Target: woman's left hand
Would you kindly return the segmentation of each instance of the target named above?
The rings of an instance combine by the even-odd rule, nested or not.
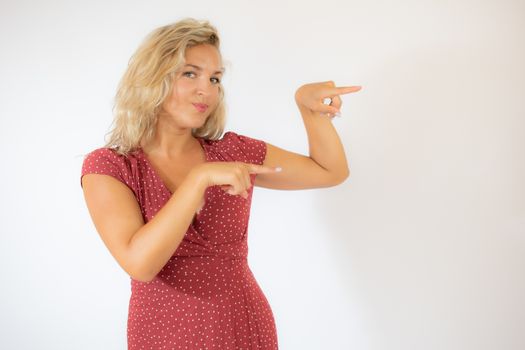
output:
[[[330,118],[339,113],[342,105],[342,101],[339,95],[346,94],[359,91],[362,87],[360,86],[336,87],[333,81],[325,81],[327,82],[322,82],[306,84],[296,90],[295,97],[296,102],[299,107],[304,107],[315,113],[320,113],[327,114]],[[326,98],[331,98],[331,104],[325,104],[323,103]]]

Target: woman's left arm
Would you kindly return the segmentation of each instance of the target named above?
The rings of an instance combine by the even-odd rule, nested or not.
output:
[[[266,155],[263,165],[271,167],[282,167],[282,172],[271,174],[257,174],[255,181],[255,186],[267,188],[286,190],[292,190],[329,187],[341,184],[350,174],[343,146],[331,120],[335,113],[339,113],[342,102],[339,95],[359,91],[361,86],[341,87],[335,87],[333,81],[307,84],[300,87],[295,94],[295,99],[303,120],[307,133],[309,145],[309,157],[285,150],[270,144],[266,143],[267,148]],[[328,105],[323,104],[324,98],[331,98],[332,103]]]

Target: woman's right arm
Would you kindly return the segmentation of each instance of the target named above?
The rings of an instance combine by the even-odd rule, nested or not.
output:
[[[201,205],[207,185],[206,179],[201,172],[191,170],[168,201],[147,224],[144,224],[140,208],[132,191],[124,184],[111,176],[95,174],[87,174],[83,176],[82,181],[84,196],[89,212],[97,230],[106,246],[123,269],[134,279],[145,282],[151,281],[168,261],[182,240],[190,225],[197,210]]]
[[[119,264],[133,279],[145,282],[151,281],[167,263],[181,242],[190,225],[197,210],[201,206],[206,188],[213,185],[220,185],[223,190],[231,195],[239,195],[248,198],[248,190],[252,185],[249,173],[274,173],[280,170],[260,165],[237,162],[211,162],[200,165],[191,170],[168,201],[147,224],[144,224],[140,208],[132,191],[123,183],[109,175],[85,174],[82,178],[83,191],[90,215],[101,238]]]

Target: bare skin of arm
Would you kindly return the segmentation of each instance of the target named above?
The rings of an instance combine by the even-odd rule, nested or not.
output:
[[[133,192],[124,184],[110,176],[94,174],[87,174],[82,178],[84,196],[92,219],[104,243],[120,265],[132,278],[144,282],[151,281],[167,262],[182,240],[197,210],[200,206],[206,189],[205,182],[196,172],[190,172],[169,200],[146,225],[144,223],[140,209]]]
[[[295,100],[301,114],[308,137],[309,149],[309,156],[288,151],[266,142],[267,150],[266,157],[263,165],[273,167],[281,164],[284,168],[281,174],[273,175],[260,174],[255,181],[255,186],[283,190],[295,190],[336,186],[349,177],[350,173],[344,149],[338,134],[331,121],[330,117],[340,110],[342,102],[338,94],[349,94],[360,90],[361,86],[345,87],[335,87],[333,81],[302,85],[296,92]],[[333,98],[333,104],[329,106],[322,103],[325,97]]]
[[[181,242],[197,210],[201,207],[205,191],[208,186],[219,184],[231,195],[240,195],[246,199],[248,195],[247,190],[252,186],[249,173],[263,173],[276,172],[273,169],[259,165],[236,162],[219,162],[200,165],[191,170],[167,202],[150,221],[145,224],[137,201],[132,191],[125,185],[111,176],[96,174],[85,174],[82,179],[83,190],[86,203],[93,222],[104,243],[122,268],[135,280],[149,282],[156,276],[169,260]]]
[[[111,176],[94,174],[86,174],[82,179],[84,195],[91,216],[96,228],[105,244],[122,268],[134,279],[145,282],[151,281],[167,263],[181,242],[197,210],[201,207],[206,187],[213,185],[219,185],[230,194],[247,197],[247,190],[252,186],[249,173],[258,173],[254,185],[263,187],[279,189],[297,189],[335,186],[348,177],[349,171],[343,147],[335,130],[328,119],[318,113],[336,113],[342,104],[338,95],[358,91],[361,87],[350,87],[338,88],[331,82],[303,85],[296,94],[296,101],[300,110],[307,132],[310,146],[310,157],[287,151],[268,144],[266,158],[263,165],[259,165],[236,162],[209,163],[198,166],[191,170],[169,200],[148,223],[144,223],[139,206],[133,193],[128,187]],[[333,97],[334,104],[329,106],[322,105],[322,99],[328,96]],[[282,173],[277,175],[274,166],[284,166]]]

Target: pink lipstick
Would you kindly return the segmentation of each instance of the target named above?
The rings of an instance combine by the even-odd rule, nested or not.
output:
[[[205,112],[207,110],[208,106],[209,105],[197,103],[193,103],[193,104],[198,111],[201,112]]]

